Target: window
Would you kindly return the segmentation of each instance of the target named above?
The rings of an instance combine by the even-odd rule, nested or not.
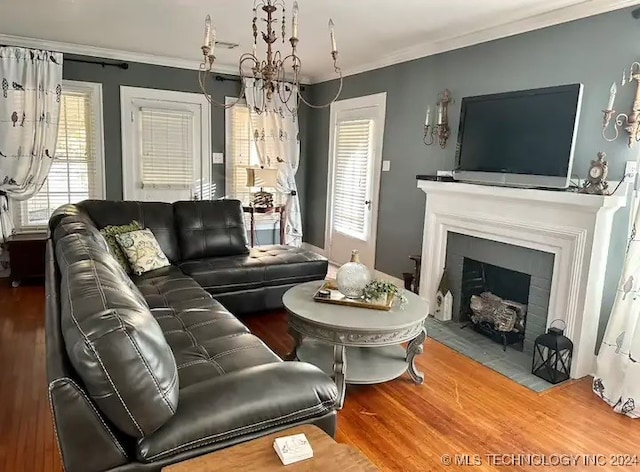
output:
[[[180,200],[215,198],[216,189],[212,177],[211,154],[211,108],[204,94],[123,86],[120,89],[122,140],[123,193],[124,200],[159,201],[172,202]]]
[[[241,200],[245,204],[249,204],[252,193],[259,191],[261,187],[248,187],[248,174],[247,169],[260,167],[261,165],[254,138],[251,133],[250,119],[251,115],[245,102],[241,101],[236,105],[226,110],[226,153],[227,157],[226,168],[226,193],[228,197]],[[261,137],[266,140],[267,146],[266,153],[271,167],[275,168],[276,163],[271,161],[270,156],[277,156],[277,151],[269,146],[272,141],[267,137]],[[284,196],[278,193],[274,187],[262,187],[267,191],[274,194],[274,204],[278,205],[284,203]],[[227,104],[235,102],[236,98],[227,98]],[[271,216],[266,219],[272,220]]]
[[[78,202],[90,198],[104,198],[103,168],[102,119],[102,97],[100,84],[69,81],[64,81],[61,102],[58,136],[55,156],[46,181],[38,193],[28,200],[18,203],[19,207],[15,213],[16,219],[16,228],[24,230],[41,228],[46,225],[53,211],[63,204]]]

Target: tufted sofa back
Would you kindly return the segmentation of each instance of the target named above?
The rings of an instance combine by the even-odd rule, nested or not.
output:
[[[217,201],[181,201],[173,204],[177,231],[182,261],[212,257],[236,255],[249,253],[247,238],[242,207],[239,200],[219,200]]]
[[[56,222],[53,237],[60,276],[60,326],[69,360],[81,379],[88,394],[107,418],[124,433],[136,438],[148,436],[169,420],[176,411],[178,400],[178,376],[176,362],[160,328],[140,292],[110,253],[102,236],[81,212],[67,216],[58,213],[54,218]]]
[[[130,223],[134,220],[138,221],[143,227],[151,230],[168,259],[173,263],[180,261],[180,251],[176,232],[173,205],[169,203],[157,202],[86,200],[76,205],[82,210],[87,213],[97,228],[101,229],[109,225],[125,225]]]

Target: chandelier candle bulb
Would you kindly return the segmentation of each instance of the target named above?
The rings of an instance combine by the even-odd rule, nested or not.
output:
[[[610,89],[610,94],[609,99],[606,110],[613,110],[613,108],[617,91],[617,87],[615,83],[614,81]]]
[[[440,125],[443,123],[443,107],[441,103],[439,103],[438,106],[438,111],[437,124]]]
[[[337,52],[337,45],[335,37],[335,30],[333,21],[330,18],[329,22],[329,26],[331,42],[332,51],[330,52],[334,53]]]
[[[299,10],[298,3],[294,2],[293,8],[292,21],[292,38],[298,38],[298,14]]]
[[[431,110],[430,106],[428,106],[426,111],[425,122],[425,126],[429,126],[430,122]]]
[[[207,47],[210,47],[211,41],[211,19],[210,15],[207,15],[205,21],[205,27],[204,40],[203,45]]]

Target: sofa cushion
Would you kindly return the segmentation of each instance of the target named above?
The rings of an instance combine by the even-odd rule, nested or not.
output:
[[[305,282],[311,280],[322,279],[326,275],[328,264],[327,259],[317,254],[296,247],[274,245],[252,248],[249,254],[236,256],[211,258],[186,261],[179,264],[180,269],[186,274],[194,278],[200,285],[213,294],[271,286]]]
[[[213,306],[217,303],[212,298],[201,286],[190,277],[186,275],[176,266],[168,266],[163,268],[143,274],[139,276],[133,275],[131,279],[143,296],[150,309],[163,308],[172,308],[177,311],[190,308],[205,308]]]
[[[170,263],[160,247],[153,233],[148,229],[145,229],[121,234],[117,234],[115,237],[122,251],[126,257],[133,272],[139,275],[148,272],[165,267],[170,266]]]
[[[61,275],[61,327],[69,360],[81,378],[89,394],[106,417],[123,432],[137,438],[149,435],[163,425],[176,412],[179,386],[177,368],[173,354],[163,335],[161,328],[135,287],[131,287],[122,269],[102,243],[81,232],[62,235],[64,219],[55,232],[60,231],[56,245],[56,255]]]
[[[297,362],[280,362],[266,364],[233,372],[226,375],[217,376],[181,389],[180,394],[180,407],[173,418],[161,429],[137,443],[137,458],[143,462],[159,461],[197,448],[210,446],[237,437],[252,437],[261,432],[285,429],[290,425],[322,416],[334,410],[337,396],[337,387],[330,377],[313,365]]]
[[[171,262],[176,262],[180,260],[180,255],[177,236],[175,230],[174,214],[172,204],[159,202],[116,201],[96,200],[85,200],[77,205],[88,214],[98,228],[101,229],[109,225],[121,225],[128,224],[135,220],[145,227],[152,231],[164,253]]]
[[[102,234],[95,227],[91,222],[85,220],[77,215],[72,215],[60,219],[53,233],[53,240],[56,241],[57,257],[62,257],[62,262],[67,266],[79,261],[86,260],[88,253],[93,260],[105,266],[116,275],[120,277],[141,304],[146,305],[143,296],[133,282],[127,275],[122,267],[109,251],[108,245]],[[62,238],[72,234],[83,236],[83,251],[78,252],[75,245],[69,245],[69,244],[57,246],[57,242]]]
[[[117,225],[110,225],[103,228],[100,231],[107,243],[110,251],[114,257],[128,274],[131,273],[131,267],[126,257],[116,239],[116,235],[143,229],[141,225],[135,220],[128,224],[116,226]]]
[[[187,260],[204,258],[245,254],[249,252],[243,212],[241,202],[237,200],[219,200],[215,201],[182,201],[174,203],[175,218],[182,260]]]

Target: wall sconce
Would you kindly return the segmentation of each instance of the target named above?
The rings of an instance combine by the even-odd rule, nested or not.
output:
[[[611,142],[618,138],[619,134],[619,128],[622,127],[630,134],[628,145],[631,149],[637,141],[640,141],[640,62],[633,62],[629,69],[629,75],[627,79],[626,74],[626,69],[623,74],[621,86],[632,83],[632,81],[636,81],[636,94],[632,106],[632,111],[630,115],[623,113],[618,114],[615,118],[614,127],[615,134],[609,138],[606,133],[615,111],[613,107],[617,91],[617,87],[615,82],[611,85],[609,100],[606,109],[602,110],[604,114],[602,135],[605,140]]]
[[[436,105],[437,113],[437,122],[435,126],[431,124],[431,106],[427,108],[425,120],[423,141],[425,145],[429,146],[433,144],[436,136],[441,149],[444,149],[450,136],[450,130],[448,116],[448,105],[453,101],[449,90],[446,89],[438,94],[438,100]]]

